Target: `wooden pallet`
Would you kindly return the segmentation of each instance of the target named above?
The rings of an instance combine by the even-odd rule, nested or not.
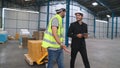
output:
[[[29,55],[28,54],[24,54],[25,58],[25,60],[30,64],[28,65],[33,65],[34,63],[35,62],[39,65],[45,63],[49,62],[47,61],[49,60],[45,57],[47,57],[47,52],[43,57],[39,58],[41,59],[37,61],[33,61]]]
[[[0,42],[0,44],[3,44],[7,42],[5,42]]]
[[[30,64],[28,65],[33,65],[33,64],[35,61],[34,62],[28,54],[24,54],[25,58],[25,60]]]
[[[37,64],[42,64],[48,62],[48,59],[46,57],[48,56],[48,52],[46,52],[37,62]]]

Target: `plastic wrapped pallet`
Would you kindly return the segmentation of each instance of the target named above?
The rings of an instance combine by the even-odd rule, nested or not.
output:
[[[8,35],[7,31],[1,31],[0,34],[0,43],[3,43],[7,41],[8,39],[8,37],[7,39]]]
[[[27,38],[25,37],[30,38],[31,37],[30,32],[26,29],[22,29],[21,28],[20,33],[19,41],[22,46],[23,43],[21,42],[24,42],[23,39]]]

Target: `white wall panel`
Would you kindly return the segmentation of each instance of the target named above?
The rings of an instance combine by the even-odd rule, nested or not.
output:
[[[46,21],[47,19],[47,12],[46,14],[42,13],[41,12],[40,20],[42,20]]]
[[[18,19],[23,20],[28,20],[29,18],[29,13],[25,12],[22,12],[18,11]]]
[[[16,19],[17,19],[17,16],[16,11],[8,10],[6,10],[4,14],[5,14],[5,18]]]
[[[15,36],[16,32],[16,29],[6,29],[6,31],[7,31],[9,35],[14,36]]]
[[[92,26],[88,26],[88,30],[91,31],[93,31],[93,27]]]
[[[83,17],[83,22],[87,24],[89,23],[88,20],[89,19],[84,19]]]
[[[40,12],[47,12],[47,6],[41,6],[40,8]]]
[[[23,21],[19,20],[17,24],[17,28],[28,28],[28,23],[29,25],[28,21]]]
[[[36,21],[30,21],[29,24],[29,29],[38,29],[38,22]]]
[[[38,18],[39,14],[37,13],[30,13],[30,20],[38,21]]]
[[[5,27],[10,29],[5,29],[10,32],[9,33],[9,34],[14,35],[15,35],[16,32],[18,32],[19,34],[20,30],[21,29],[35,30],[37,30],[38,26],[38,14],[37,13],[25,12],[21,11],[23,10],[19,11],[21,10],[18,11],[14,10],[6,10],[5,8]]]
[[[90,19],[94,19],[94,16],[90,13],[88,13],[88,16]]]
[[[49,14],[49,21],[54,15],[56,14]],[[47,17],[46,18],[47,20]]]
[[[46,28],[46,22],[41,22],[40,24],[40,28]]]
[[[82,14],[83,12],[83,17],[85,18],[89,18],[88,12],[83,9]]]
[[[76,21],[76,18],[74,17],[69,17],[70,22],[69,20],[70,24],[71,23]]]
[[[16,28],[16,20],[6,19],[5,18],[5,22],[4,25],[5,23],[5,28]]]
[[[56,13],[55,9],[56,10],[57,9],[55,4],[55,6],[53,5],[49,7],[50,11],[49,9],[49,13]]]

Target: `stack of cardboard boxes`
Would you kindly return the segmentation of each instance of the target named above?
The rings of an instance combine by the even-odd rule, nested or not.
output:
[[[35,40],[43,40],[44,32],[45,31],[34,31],[33,33],[33,37],[37,39]]]
[[[28,40],[37,40],[34,38],[30,38],[27,36],[22,36],[22,46],[23,48],[27,48],[28,44]]]
[[[34,30],[33,35],[31,38],[30,35],[21,35],[21,40],[22,38],[21,43],[22,41],[22,46],[23,48],[27,48],[28,44],[28,40],[43,40],[44,32],[45,31],[35,31]]]

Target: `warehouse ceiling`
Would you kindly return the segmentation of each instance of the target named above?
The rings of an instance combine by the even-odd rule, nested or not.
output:
[[[106,17],[107,14],[111,15],[113,12],[115,15],[116,16],[120,16],[120,1],[118,0],[72,0],[70,1],[75,1],[84,6],[94,13],[95,14],[101,17]],[[44,5],[46,1],[47,3],[48,0],[5,0],[7,1],[15,3],[22,6],[37,6]],[[99,4],[95,6],[92,5],[93,2],[97,2]],[[56,1],[54,0],[49,0],[51,1]],[[60,1],[62,0],[58,0]]]
[[[113,11],[115,15],[116,16],[120,16],[120,0],[74,0],[78,2],[79,2],[79,3],[87,8],[99,16],[105,17],[107,14],[111,15]],[[93,2],[97,2],[99,4],[97,6],[93,6],[92,4]]]

